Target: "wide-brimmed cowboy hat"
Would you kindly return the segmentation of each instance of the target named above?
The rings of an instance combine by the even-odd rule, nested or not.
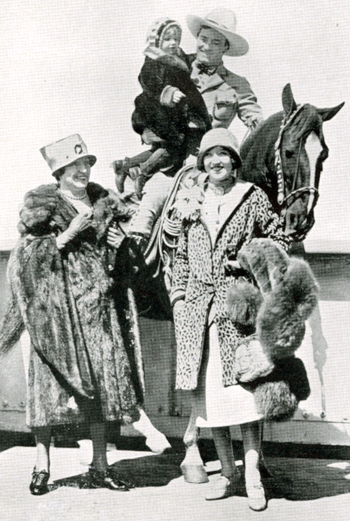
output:
[[[77,160],[83,158],[87,157],[92,167],[96,161],[96,156],[89,154],[86,145],[79,134],[74,134],[46,146],[40,149],[41,153],[51,169],[53,175],[59,170],[73,163]]]
[[[236,17],[233,11],[223,8],[217,8],[213,10],[204,18],[193,15],[189,15],[186,19],[188,27],[191,33],[197,38],[201,27],[206,26],[215,29],[227,39],[229,43],[229,48],[225,52],[226,55],[231,56],[240,56],[246,54],[249,49],[249,45],[247,41],[236,33]]]

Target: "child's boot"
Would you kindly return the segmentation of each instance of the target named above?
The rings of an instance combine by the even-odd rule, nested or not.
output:
[[[136,176],[134,184],[135,188],[135,192],[139,200],[141,200],[142,196],[143,189],[146,183],[149,178],[149,176],[144,175],[141,170],[142,169],[138,169],[140,170],[137,176]]]
[[[113,168],[115,176],[115,180],[116,186],[119,192],[122,193],[124,192],[124,186],[125,180],[128,175],[127,160],[117,160],[112,162],[111,167]]]

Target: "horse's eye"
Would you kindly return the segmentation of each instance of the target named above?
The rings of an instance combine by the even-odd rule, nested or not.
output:
[[[290,150],[286,150],[285,154],[288,159],[292,158],[294,154],[294,152]]]

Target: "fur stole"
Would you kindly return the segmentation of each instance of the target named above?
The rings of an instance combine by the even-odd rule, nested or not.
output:
[[[265,420],[276,421],[284,421],[292,418],[300,401],[308,398],[310,391],[306,370],[302,361],[293,355],[300,346],[305,334],[305,322],[312,312],[317,303],[318,293],[318,285],[308,264],[303,260],[289,257],[283,249],[270,239],[254,239],[241,249],[237,257],[240,264],[252,282],[241,279],[228,290],[227,297],[228,315],[242,333],[251,334],[255,326],[257,337],[268,360],[274,364],[274,368],[268,376],[258,378],[246,385],[253,390],[258,412],[262,413]]]
[[[26,194],[24,200],[24,204],[20,214],[20,221],[18,229],[22,237],[30,232],[35,235],[39,235],[65,231],[77,213],[74,207],[59,194],[57,183],[56,184],[42,185]],[[130,219],[133,212],[115,192],[106,190],[96,183],[89,183],[87,187],[87,192],[94,209],[92,226],[95,230],[97,240],[99,240],[105,235],[106,231],[112,220],[119,221],[126,221]]]
[[[273,361],[292,356],[301,345],[305,332],[305,322],[312,312],[317,303],[318,295],[318,286],[314,276],[309,266],[304,260],[296,258],[290,258],[282,248],[270,239],[254,239],[241,249],[237,257],[241,266],[248,274],[254,284],[247,282],[242,286],[242,292],[239,284],[235,285],[228,290],[228,312],[233,321],[243,327],[248,316],[250,324],[256,319],[256,332],[266,354]]]

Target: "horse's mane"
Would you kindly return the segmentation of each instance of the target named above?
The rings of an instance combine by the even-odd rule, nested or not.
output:
[[[283,111],[274,114],[264,121],[260,123],[257,127],[244,141],[241,146],[240,152],[242,160],[242,167],[240,168],[239,175],[240,178],[251,182],[259,186],[265,190],[271,187],[272,179],[269,173],[274,167],[274,145],[277,140],[282,119],[284,115]]]

